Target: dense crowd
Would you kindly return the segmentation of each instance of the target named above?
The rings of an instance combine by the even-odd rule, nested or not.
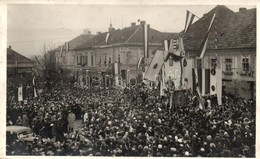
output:
[[[138,87],[125,90],[112,89],[108,90],[100,89],[87,89],[73,85],[57,84],[49,89],[44,90],[38,98],[31,99],[25,104],[18,103],[13,100],[7,100],[7,125],[21,125],[31,127],[34,133],[40,136],[40,140],[36,140],[29,146],[24,146],[22,141],[15,141],[9,145],[7,143],[7,154],[12,155],[70,155],[74,156],[78,155],[87,156],[160,156],[175,157],[185,156],[218,157],[255,157],[255,117],[256,113],[255,102],[251,100],[238,99],[234,99],[227,96],[223,97],[223,105],[219,106],[213,103],[203,109],[199,109],[196,105],[196,101],[190,93],[186,106],[175,106],[169,112],[169,102],[168,98],[160,98],[158,91],[153,89]],[[82,120],[82,126],[77,130],[74,125],[76,120]]]

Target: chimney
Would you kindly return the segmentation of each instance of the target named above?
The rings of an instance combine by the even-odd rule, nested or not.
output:
[[[11,45],[9,45],[9,49],[11,49]]]
[[[244,8],[239,8],[239,12],[246,11],[248,9]]]
[[[131,27],[133,27],[137,25],[135,24],[137,23],[133,22],[131,23]]]
[[[83,30],[83,33],[86,35],[90,35],[91,34],[91,30],[90,32],[88,28],[87,28]]]
[[[143,25],[146,23],[145,21],[141,21],[140,24]]]

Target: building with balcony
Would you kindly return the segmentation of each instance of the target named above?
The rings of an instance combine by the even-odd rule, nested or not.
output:
[[[211,68],[216,67],[222,69],[223,86],[228,85],[230,81],[237,79],[242,81],[246,81],[249,89],[244,91],[240,96],[246,98],[255,98],[256,69],[256,8],[252,9],[240,8],[238,12],[234,12],[226,7],[224,6],[217,6],[206,14],[192,25],[186,34],[180,33],[183,37],[184,45],[186,53],[187,58],[194,58],[194,66],[197,67]],[[216,13],[216,17],[210,32],[206,50],[205,55],[202,61],[198,62],[196,58],[199,54],[199,47],[204,39],[209,25],[214,13]]]

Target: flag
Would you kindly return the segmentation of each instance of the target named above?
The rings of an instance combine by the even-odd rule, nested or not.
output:
[[[193,91],[195,92],[196,96],[197,99],[199,103],[199,107],[200,109],[204,109],[204,100],[201,95],[201,92],[199,88],[199,83],[198,70],[196,69],[192,69],[193,85]]]
[[[191,25],[194,19],[195,15],[190,12],[187,10],[186,15],[186,20],[185,25],[184,34],[187,32]]]
[[[212,27],[212,25],[215,19],[216,14],[215,12],[212,18],[208,29],[207,32],[206,36],[203,42],[202,41],[202,45],[201,45],[199,50],[200,54],[200,58],[204,57],[204,54],[206,50],[208,40],[209,36],[209,33]]]
[[[18,101],[23,101],[23,86],[21,84],[18,88]]]
[[[119,84],[119,74],[120,70],[119,65],[118,63],[114,63],[112,66],[113,74],[115,78],[115,83],[117,87]]]
[[[110,36],[110,35],[109,31],[106,35],[106,40],[105,38],[106,43],[106,45]]]
[[[216,91],[218,103],[218,105],[222,105],[222,70],[220,69],[216,69],[216,77],[217,81],[216,84],[216,88],[217,90]]]
[[[149,58],[149,35],[150,25],[146,24],[144,24],[143,27],[143,36],[144,42],[143,40],[144,55],[145,58]]]
[[[171,40],[164,40],[163,43],[164,51],[169,51],[169,48]]]
[[[36,80],[35,82],[36,79],[34,75],[33,80],[33,87],[34,97],[38,97],[37,87],[36,86]]]
[[[156,81],[156,78],[160,71],[164,62],[164,58],[163,51],[157,50],[155,53],[155,54],[149,66],[144,75],[144,79],[146,79],[152,81]]]
[[[60,57],[62,57],[63,47],[62,45],[60,48]]]
[[[137,64],[137,69],[136,67],[137,70],[142,69],[142,67],[141,69],[143,62],[144,64],[144,57],[140,57]]]
[[[198,88],[198,90],[202,96],[203,96],[207,94],[213,95],[217,95],[219,105],[223,104],[222,103],[221,96],[222,98],[222,70],[220,69],[200,69],[194,68],[193,70],[192,68],[193,87],[193,91],[196,92]]]

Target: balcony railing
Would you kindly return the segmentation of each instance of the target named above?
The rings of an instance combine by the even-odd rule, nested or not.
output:
[[[253,71],[242,71],[240,74],[240,76],[246,76],[251,77],[255,74],[254,73]]]

